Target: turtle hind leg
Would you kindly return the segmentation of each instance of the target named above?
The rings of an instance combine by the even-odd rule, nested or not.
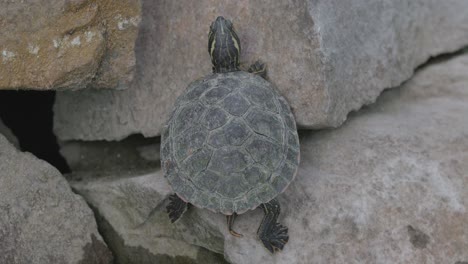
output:
[[[266,79],[267,70],[266,67],[265,63],[259,60],[258,60],[255,62],[249,67],[248,72],[255,74],[265,79]]]
[[[190,204],[185,202],[175,194],[173,194],[168,197],[170,201],[166,208],[167,212],[172,223],[176,222],[187,210],[189,208]]]
[[[279,202],[275,198],[269,202],[259,205],[264,210],[265,215],[258,229],[257,233],[264,246],[272,253],[283,249],[284,245],[288,242],[289,238],[288,232],[288,228],[276,222],[280,211],[280,206]]]
[[[237,216],[236,212],[231,215],[226,215],[226,217],[229,233],[230,231],[230,234],[236,237],[242,237],[242,234],[240,234],[233,230],[233,225],[234,221]]]

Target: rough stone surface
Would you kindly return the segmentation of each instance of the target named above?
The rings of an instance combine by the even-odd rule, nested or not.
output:
[[[301,134],[301,162],[297,178],[280,198],[283,207],[281,221],[289,227],[290,241],[282,253],[272,256],[262,248],[254,237],[249,235],[255,232],[261,213],[252,216],[240,217],[236,229],[247,236],[240,240],[227,236],[225,241],[226,257],[233,263],[454,263],[468,261],[468,180],[467,176],[468,166],[468,103],[468,75],[468,55],[424,68],[402,87],[384,93],[377,103],[352,115],[340,129]]]
[[[66,159],[71,171],[83,173],[92,173],[96,178],[100,175],[125,175],[129,176],[136,173],[146,173],[160,166],[159,151],[159,139],[155,138],[146,139],[139,135],[135,135],[118,142],[110,142],[100,141],[86,142],[74,141],[61,143],[60,152]],[[68,174],[64,176],[68,177]]]
[[[9,128],[3,123],[1,119],[0,120],[0,134],[4,136],[7,140],[17,148],[19,149],[19,142],[15,135],[13,133],[10,128]]]
[[[468,2],[464,0],[405,0],[401,1],[383,0],[372,1],[362,0],[345,1],[325,0],[278,1],[274,3],[257,1],[220,1],[206,0],[193,2],[143,0],[142,22],[136,49],[137,69],[134,81],[126,91],[82,91],[75,93],[67,92],[58,94],[55,109],[55,129],[60,139],[117,140],[133,133],[141,133],[148,137],[158,135],[177,96],[181,94],[190,82],[209,73],[211,68],[207,47],[207,35],[210,23],[220,14],[232,19],[242,43],[241,62],[246,65],[259,58],[268,63],[269,78],[290,102],[299,127],[306,128],[337,127],[344,121],[348,113],[374,101],[383,89],[396,86],[411,76],[415,68],[434,55],[454,51],[468,43],[467,17]]]
[[[179,231],[180,227],[170,224],[165,209],[164,201],[172,191],[159,170],[160,160],[147,149],[152,148],[159,153],[159,147],[154,139],[145,139],[140,136],[133,136],[119,142],[68,142],[62,145],[61,153],[65,156],[73,172],[67,176],[76,192],[82,195],[93,208],[96,214],[100,231],[109,247],[114,252],[116,264],[129,263],[149,264],[154,263],[225,263],[222,256],[202,247],[217,248],[218,253],[223,253],[223,241],[212,237],[220,238],[221,234],[214,235],[210,233],[213,228],[208,230],[199,223],[200,228],[197,235],[186,235],[182,238],[183,231]],[[194,217],[193,223],[200,221],[200,217]],[[194,243],[185,242],[186,238]],[[200,240],[200,244],[193,242]]]
[[[2,33],[0,40],[0,89],[36,89],[40,90],[57,89],[79,89],[87,87],[106,88],[126,88],[132,79],[135,66],[134,48],[140,19],[140,2],[133,0],[116,1],[108,0],[44,0],[36,1],[29,0],[25,1],[3,1],[0,11],[0,26]]]
[[[171,191],[160,170],[158,171],[121,178],[117,174],[97,179],[93,176],[81,181],[72,181],[72,187],[92,205],[99,216],[98,223],[103,236],[115,255],[117,263],[205,263],[220,264],[225,262],[223,258],[219,253],[223,253],[223,241],[222,234],[213,226],[207,226],[204,220],[197,216],[192,217],[188,216],[183,222],[187,223],[183,226],[171,224],[165,210],[165,200]],[[192,232],[187,232],[187,225],[193,228]],[[218,254],[211,252],[204,248],[215,250]]]
[[[468,214],[466,206],[468,202],[468,128],[467,117],[468,54],[461,57],[423,68],[409,81],[401,87],[384,93],[377,103],[356,113],[339,129],[301,133],[301,165],[296,179],[279,199],[283,209],[279,221],[289,227],[290,241],[282,252],[272,255],[262,247],[255,234],[263,213],[258,210],[241,215],[236,219],[235,230],[243,234],[244,238],[235,238],[228,233],[223,215],[192,208],[174,225],[169,224],[162,201],[171,192],[160,172],[121,179],[87,180],[73,183],[74,188],[99,210],[107,221],[123,221],[139,228],[122,228],[133,241],[152,240],[158,234],[174,243],[184,243],[201,246],[216,252],[224,252],[225,258],[232,263],[403,263],[463,263],[468,261]]]
[[[36,158],[31,154],[18,151],[0,134],[0,263],[16,264],[29,263],[47,264],[52,263],[101,264],[112,263],[112,255],[103,241],[97,230],[96,222],[92,211],[81,197],[73,193],[66,181],[57,170],[45,162]]]

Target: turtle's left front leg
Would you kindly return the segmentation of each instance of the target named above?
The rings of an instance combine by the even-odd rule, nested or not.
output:
[[[190,204],[184,201],[179,197],[178,198],[177,194],[173,194],[169,196],[170,203],[167,205],[166,209],[170,219],[172,223],[173,223],[179,219],[182,215],[182,214],[186,212],[190,205]]]
[[[289,238],[288,232],[288,228],[278,223],[277,219],[280,213],[280,206],[279,202],[275,198],[269,202],[259,205],[264,210],[265,215],[258,229],[257,233],[263,244],[271,253],[278,251],[283,249],[284,245],[288,242]]]
[[[252,73],[261,77],[265,79],[266,79],[267,70],[266,67],[265,63],[259,60],[258,60],[252,64],[247,71],[250,73]]]

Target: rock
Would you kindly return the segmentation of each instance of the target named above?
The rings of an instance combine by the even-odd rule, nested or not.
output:
[[[95,264],[112,263],[113,257],[97,230],[96,222],[93,213],[81,197],[73,193],[66,181],[55,168],[30,154],[21,152],[16,149],[0,134],[0,263],[16,264],[29,263],[74,263],[78,264],[85,263]]]
[[[0,71],[0,89],[29,89],[46,90],[81,89],[89,86],[99,88],[127,87],[133,76],[135,65],[134,46],[140,19],[140,2],[129,0],[115,2],[111,0],[43,0],[39,1],[7,1],[3,3],[0,12],[0,25],[2,32],[0,39],[1,58]]]
[[[90,178],[72,182],[73,188],[83,196],[116,231],[127,245],[153,250],[158,254],[192,254],[188,247],[200,246],[219,253],[223,252],[226,259],[232,263],[345,263],[351,260],[358,263],[463,263],[468,261],[468,210],[468,180],[466,176],[468,160],[467,86],[468,54],[457,58],[422,68],[415,77],[400,87],[384,93],[376,103],[356,113],[339,129],[301,133],[301,165],[295,181],[279,198],[283,208],[279,221],[289,227],[290,241],[282,252],[272,255],[261,244],[255,234],[262,217],[262,211],[256,210],[239,216],[235,224],[235,230],[243,234],[244,238],[235,238],[228,233],[224,216],[192,207],[176,224],[170,224],[165,212],[166,199],[171,191],[160,171],[155,168],[155,172],[124,177]],[[162,245],[155,241],[165,241]],[[178,253],[173,250],[178,247]]]
[[[144,0],[142,21],[136,47],[137,67],[134,81],[126,91],[84,91],[58,93],[55,108],[55,130],[60,139],[107,140],[119,140],[130,134],[141,133],[146,136],[157,136],[177,96],[194,80],[210,72],[211,66],[206,46],[208,27],[218,14],[232,18],[242,43],[242,63],[246,65],[259,58],[268,63],[269,78],[291,104],[299,126],[303,128],[337,127],[343,123],[348,113],[374,101],[383,89],[397,86],[412,75],[413,70],[432,56],[457,50],[468,43],[468,32],[464,27],[468,22],[468,17],[462,10],[468,9],[468,2],[462,0],[442,1],[414,0],[398,1],[384,0],[372,1],[356,0],[343,2],[338,0],[316,0],[270,3],[254,1],[237,2],[204,0],[195,2],[154,1]]]
[[[14,147],[19,148],[19,142],[17,138],[13,133],[10,128],[9,128],[3,123],[1,119],[0,120],[0,135],[3,135],[10,143],[14,145]]]
[[[160,149],[154,139],[144,139],[139,136],[133,136],[120,142],[68,142],[63,145],[61,152],[66,158],[69,163],[73,173],[67,176],[71,181],[73,188],[84,197],[93,208],[98,216],[98,224],[104,238],[114,253],[117,263],[224,263],[223,257],[204,248],[214,249],[219,253],[223,252],[223,242],[221,233],[215,235],[211,234],[213,228],[203,227],[199,217],[193,219],[193,224],[200,226],[198,235],[179,235],[178,226],[170,224],[164,209],[164,201],[171,192],[170,188],[159,170],[160,161],[150,148]],[[181,236],[193,242],[188,244]]]
[[[145,174],[138,174],[123,178],[117,174],[113,176],[95,178],[95,175],[88,175],[87,179],[72,182],[72,187],[88,201],[96,210],[99,215],[98,222],[104,237],[115,254],[117,263],[207,263],[220,264],[225,262],[222,256],[216,253],[223,253],[223,237],[215,226],[207,226],[206,222],[199,217],[193,217],[190,226],[195,226],[195,235],[184,231],[188,227],[172,225],[168,219],[164,206],[164,201],[171,191],[159,170]],[[212,249],[214,253],[204,248]]]
[[[159,151],[159,138],[144,138],[140,135],[134,135],[124,140],[117,142],[107,142],[103,141],[83,142],[77,141],[63,142],[60,148],[60,152],[66,159],[71,171],[80,173],[75,174],[83,175],[84,172],[96,175],[99,171],[103,175],[113,175],[118,174],[122,175],[124,172],[135,173],[147,173],[160,166]],[[65,176],[70,178],[70,174]]]
[[[282,253],[272,256],[262,249],[254,236],[239,240],[227,237],[225,241],[226,257],[233,263],[295,263],[344,263],[352,261],[358,263],[454,263],[468,260],[468,207],[468,177],[468,123],[466,119],[468,112],[467,72],[468,68],[468,55],[453,60],[424,68],[402,87],[384,93],[375,104],[355,114],[339,129],[303,133],[301,139],[301,166],[296,180],[280,199],[283,209],[282,222],[289,226],[290,242]],[[239,217],[238,231],[248,235],[254,233],[260,219],[258,215]]]
[[[160,148],[160,144],[150,144],[152,145],[143,146],[137,149],[141,157],[148,161],[160,161],[160,151],[159,153]]]

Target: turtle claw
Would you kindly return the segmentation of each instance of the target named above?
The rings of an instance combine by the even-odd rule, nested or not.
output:
[[[258,60],[255,62],[249,67],[248,72],[255,74],[265,79],[266,77],[267,72],[265,63],[259,60]]]
[[[241,234],[240,234],[233,230],[233,227],[232,229],[235,220],[237,216],[236,212],[231,215],[227,215],[226,217],[228,226],[228,229],[231,235],[232,235],[239,238],[244,236]]]
[[[181,199],[175,194],[173,194],[169,196],[170,203],[167,205],[166,209],[172,224],[173,223],[176,222],[188,208],[189,204],[185,202]]]
[[[230,234],[234,236],[239,238],[243,237],[243,235],[238,233],[237,232],[233,230],[229,230]]]
[[[285,244],[288,242],[289,238],[288,232],[288,228],[278,223],[275,223],[271,228],[271,229],[264,233],[260,238],[264,246],[272,253],[274,253],[283,249]]]

